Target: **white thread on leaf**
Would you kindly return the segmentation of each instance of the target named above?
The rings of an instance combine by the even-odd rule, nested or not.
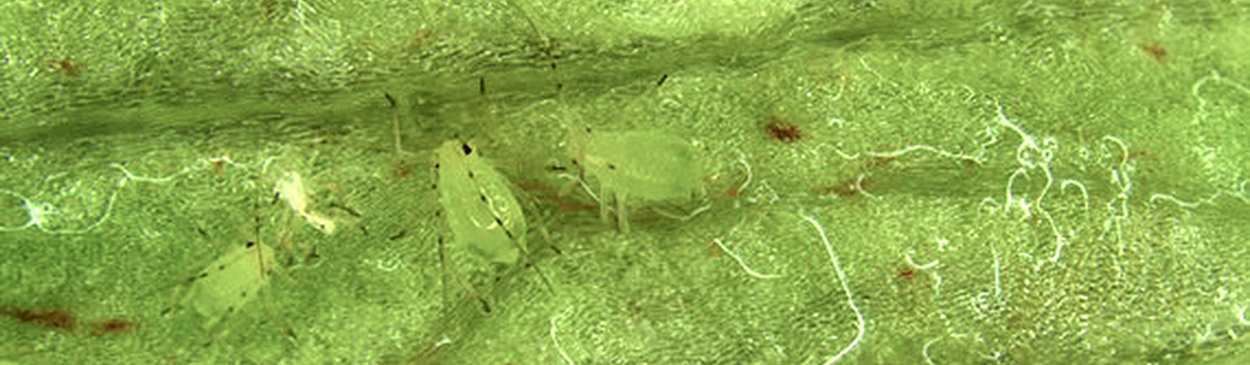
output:
[[[557,316],[550,317],[550,336],[558,353],[564,361],[571,365],[575,365],[575,364],[561,346],[557,337],[557,328],[559,320],[566,316],[572,309],[572,307],[568,307],[564,312]]]
[[[738,262],[743,269],[751,276],[762,279],[773,279],[782,277],[782,275],[768,274],[762,274],[749,267],[742,259],[742,258],[726,247],[719,238],[712,240],[722,251],[729,255]]]
[[[847,299],[849,305],[856,315],[858,332],[856,336],[850,344],[837,354],[829,359],[824,365],[829,365],[834,363],[852,350],[862,340],[865,335],[866,323],[864,316],[854,302],[854,297],[845,274],[840,266],[832,245],[829,241],[824,229],[812,216],[804,216],[803,218],[814,227],[818,232],[829,256],[833,267],[845,292]]]

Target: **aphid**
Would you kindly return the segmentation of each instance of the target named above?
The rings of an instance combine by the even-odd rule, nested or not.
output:
[[[601,217],[607,222],[611,201],[615,200],[618,227],[626,234],[630,231],[626,201],[629,196],[648,201],[656,201],[687,197],[700,188],[702,175],[692,144],[678,137],[656,131],[640,131],[592,133],[588,127],[574,125],[570,130],[570,155],[588,177],[595,178],[600,186],[599,203]]]
[[[457,243],[466,247],[493,262],[512,264],[517,262],[520,253],[519,248],[524,247],[527,225],[520,205],[512,193],[504,177],[480,156],[473,145],[456,140],[449,140],[436,150],[436,170],[439,201],[444,210],[447,223]]]
[[[298,214],[309,224],[315,228],[327,234],[332,234],[336,227],[335,221],[312,210],[309,204],[309,199],[301,178],[299,174],[294,172],[287,172],[278,181],[275,186],[275,191],[280,198],[287,201],[292,209]]]
[[[483,158],[474,145],[456,140],[446,141],[436,152],[435,176],[442,212],[453,236],[453,242],[496,264],[512,265],[525,258],[526,266],[534,268],[548,289],[554,291],[546,278],[529,259],[526,244],[527,224],[521,205],[512,193],[510,183]],[[457,276],[456,280],[475,299],[481,303],[485,312],[491,312],[490,303],[471,285],[460,277],[450,263],[444,250],[444,238],[439,238],[439,258],[447,270]]]
[[[274,251],[265,244],[248,241],[245,245],[237,247],[214,261],[194,276],[188,279],[190,288],[180,303],[191,308],[208,319],[205,327],[211,327],[237,311],[253,299],[261,289],[267,286],[275,268]]]

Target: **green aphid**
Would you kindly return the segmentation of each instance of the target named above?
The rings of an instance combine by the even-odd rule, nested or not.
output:
[[[189,280],[190,288],[181,301],[182,305],[190,307],[208,319],[204,327],[212,327],[239,310],[257,296],[258,292],[267,286],[275,268],[273,249],[261,243],[247,242],[244,246],[239,246],[217,259]]]
[[[611,201],[615,200],[618,225],[624,233],[630,232],[626,205],[627,196],[648,201],[659,201],[687,197],[699,189],[702,181],[702,173],[692,144],[678,137],[658,131],[592,132],[586,126],[571,126],[570,131],[570,155],[588,177],[597,180],[600,187],[599,201],[601,216],[607,221]]]
[[[456,140],[449,140],[436,150],[437,189],[447,222],[456,242],[493,262],[512,264],[517,263],[520,256],[520,249],[525,246],[527,227],[521,206],[513,195],[506,178],[495,170],[488,162],[481,158],[474,145]]]

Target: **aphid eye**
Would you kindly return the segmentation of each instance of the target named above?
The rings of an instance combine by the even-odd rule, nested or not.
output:
[[[616,168],[617,167],[613,164],[608,164],[607,167],[612,170],[615,170]]]
[[[479,195],[482,202],[487,202],[487,197],[484,195]]]
[[[470,146],[466,143],[467,144],[462,144],[461,148],[462,148],[464,154],[467,155],[468,155],[472,153],[472,147]]]
[[[434,168],[436,169],[440,168],[440,164],[436,163],[435,162]]]
[[[475,178],[475,176],[473,172],[471,171],[468,172],[468,177],[471,179]]]
[[[255,242],[249,241],[248,241],[245,246],[247,248],[251,248],[255,246]]]

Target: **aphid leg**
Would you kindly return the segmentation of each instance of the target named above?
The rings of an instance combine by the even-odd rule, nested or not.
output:
[[[482,304],[482,308],[485,313],[491,313],[492,308],[488,300],[459,275],[459,271],[455,269],[454,265],[446,259],[444,240],[440,236],[439,243],[439,252],[440,262],[444,269],[444,284],[443,284],[445,296],[450,301],[450,295],[447,291],[447,286],[445,277],[449,275],[454,277],[456,281],[466,292],[473,299],[478,301]]]
[[[626,195],[617,193],[615,197],[617,205],[617,214],[618,224],[622,233],[628,235],[630,232],[630,227],[627,207],[626,206]]]
[[[391,108],[392,121],[395,147],[398,155],[402,156],[406,154],[402,149],[401,131],[400,124],[399,105],[396,99],[388,93],[384,93],[385,96]]]
[[[527,266],[535,270],[538,275],[553,297],[556,294],[553,286],[550,281],[540,268],[533,262],[528,253],[522,248],[523,257],[526,262]]]
[[[574,185],[580,186],[590,197],[598,203],[603,204],[599,197],[581,177],[574,175],[565,173],[558,176],[564,179],[570,180],[570,182],[563,186],[557,195],[561,197],[568,195]]]
[[[604,194],[604,199],[599,201],[599,214],[602,221],[606,223],[611,224],[611,218],[609,217],[609,213],[611,209],[609,205],[610,203],[610,199],[620,199],[609,192]]]
[[[533,198],[528,197],[521,200],[530,211],[534,212],[535,219],[533,228],[537,229],[543,240],[544,245],[558,255],[562,255],[562,251],[555,245],[554,241],[546,227],[546,218],[542,213],[537,203]]]
[[[548,230],[543,226],[539,226],[538,229],[540,234],[543,238],[545,246],[550,249],[558,255],[562,255],[563,253],[561,249],[555,244]]]

